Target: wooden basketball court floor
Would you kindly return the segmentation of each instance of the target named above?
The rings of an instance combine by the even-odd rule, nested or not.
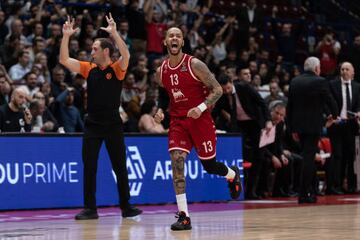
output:
[[[100,219],[96,220],[78,221],[73,220],[73,217],[80,209],[0,212],[0,240],[46,239],[53,240],[70,240],[115,239],[119,240],[126,239],[173,239],[177,240],[200,239],[212,240],[229,239],[325,239],[360,239],[360,195],[344,195],[342,196],[334,196],[320,197],[317,204],[298,205],[295,198],[275,199],[260,201],[248,201],[221,203],[199,203],[190,205],[191,217],[193,229],[190,231],[172,232],[169,225],[175,221],[174,214],[176,210],[176,205],[140,206],[144,211],[143,215],[130,219],[122,219],[119,210],[115,208],[99,208]]]

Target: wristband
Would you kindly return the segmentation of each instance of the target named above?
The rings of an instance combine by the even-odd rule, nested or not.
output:
[[[202,103],[197,106],[200,110],[202,112],[204,112],[207,108],[207,106],[204,102]]]

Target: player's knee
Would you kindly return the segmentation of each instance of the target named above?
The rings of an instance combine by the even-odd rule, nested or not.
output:
[[[217,163],[215,158],[207,160],[201,160],[202,165],[206,172],[210,174],[214,174],[217,173]]]

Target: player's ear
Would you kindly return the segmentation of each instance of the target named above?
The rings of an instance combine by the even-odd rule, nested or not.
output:
[[[163,40],[163,45],[166,46],[166,42],[167,41]]]

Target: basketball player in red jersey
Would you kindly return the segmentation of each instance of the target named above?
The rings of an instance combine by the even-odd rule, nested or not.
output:
[[[240,179],[238,166],[228,167],[222,163],[216,161],[216,141],[215,126],[208,108],[214,104],[222,95],[222,88],[208,68],[202,61],[182,52],[182,47],[184,44],[182,31],[178,28],[174,27],[167,31],[164,43],[167,48],[169,56],[157,70],[157,78],[161,87],[165,89],[170,99],[170,106],[169,110],[171,119],[168,137],[169,146],[169,150],[172,162],[173,181],[179,213],[178,214],[178,221],[171,225],[171,230],[187,230],[191,229],[191,223],[188,211],[185,189],[184,162],[194,145],[203,168],[210,174],[216,174],[224,177],[228,180],[231,196],[234,200],[238,198],[242,189]],[[159,98],[159,109],[154,116],[155,121],[160,123],[164,117],[161,100]]]

